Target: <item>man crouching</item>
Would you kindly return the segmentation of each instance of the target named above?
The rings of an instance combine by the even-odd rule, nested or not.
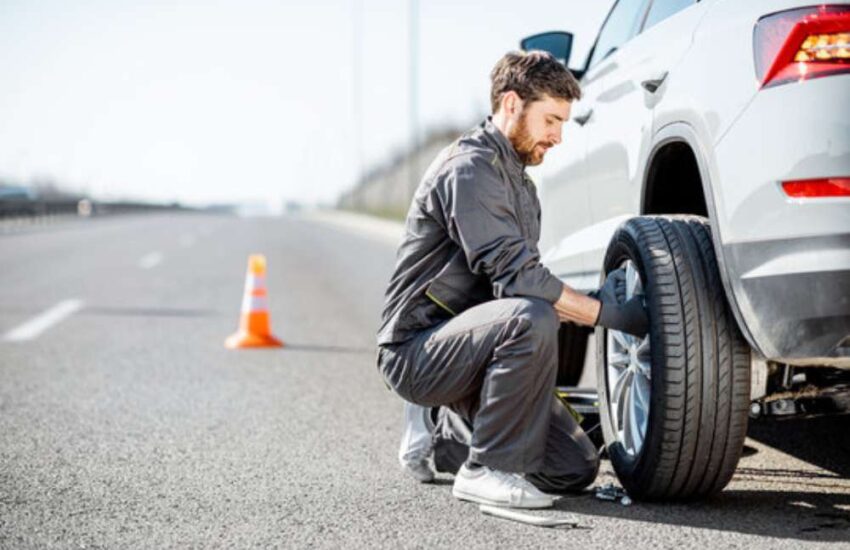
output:
[[[456,475],[453,490],[454,497],[481,503],[522,508],[543,508],[553,505],[553,493],[580,490],[595,480],[599,459],[589,439],[554,394],[559,322],[568,321],[591,326],[597,324],[643,336],[649,323],[639,298],[618,304],[615,286],[622,283],[622,274],[612,273],[594,298],[572,290],[541,264],[539,251],[540,207],[534,185],[525,172],[525,166],[541,164],[548,149],[560,143],[562,126],[569,119],[571,103],[582,95],[577,81],[566,68],[546,52],[509,53],[498,62],[491,75],[492,116],[442,151],[426,172],[412,199],[394,273],[388,286],[378,341],[378,367],[387,384],[403,399],[422,406],[445,406],[472,425],[468,458]]]

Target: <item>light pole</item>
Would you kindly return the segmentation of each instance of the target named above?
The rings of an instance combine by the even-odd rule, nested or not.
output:
[[[364,170],[362,98],[362,49],[363,9],[363,0],[353,0],[352,5],[352,45],[351,49],[352,61],[352,78],[351,91],[352,113],[355,147],[356,163],[355,188],[363,183]],[[355,189],[354,195],[355,199],[358,193]]]
[[[409,0],[409,99],[410,137],[410,172],[409,179],[410,191],[408,195],[412,196],[418,183],[419,176],[417,151],[419,146],[419,46],[419,0]]]

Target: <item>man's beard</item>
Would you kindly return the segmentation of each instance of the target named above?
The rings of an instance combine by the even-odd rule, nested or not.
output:
[[[523,164],[534,166],[542,163],[546,150],[554,144],[547,142],[536,142],[531,136],[528,131],[527,122],[527,115],[524,111],[520,116],[518,123],[509,134],[508,138],[521,160]]]

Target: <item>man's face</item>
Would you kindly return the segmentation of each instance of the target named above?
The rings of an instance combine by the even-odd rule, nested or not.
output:
[[[519,113],[507,136],[516,150],[524,164],[533,166],[541,164],[548,149],[561,142],[562,126],[569,117],[571,105],[570,101],[544,96],[542,99],[525,104]]]

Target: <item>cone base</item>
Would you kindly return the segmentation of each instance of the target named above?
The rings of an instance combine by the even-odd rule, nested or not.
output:
[[[225,347],[228,349],[253,348],[280,347],[284,346],[283,342],[271,335],[260,335],[243,332],[238,332],[225,339]]]

